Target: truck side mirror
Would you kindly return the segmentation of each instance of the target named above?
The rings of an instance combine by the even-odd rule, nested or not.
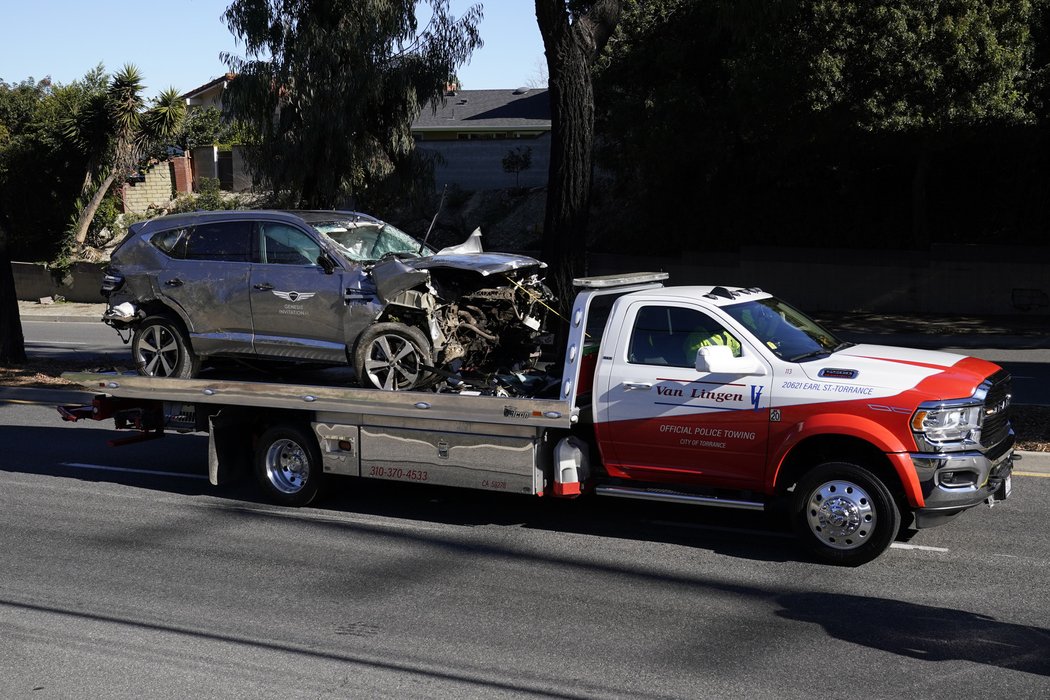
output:
[[[699,347],[697,354],[695,367],[698,372],[718,374],[763,376],[767,373],[765,367],[754,357],[745,353],[740,357],[734,357],[731,347],[721,345]]]

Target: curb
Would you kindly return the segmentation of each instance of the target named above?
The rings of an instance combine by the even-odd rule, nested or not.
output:
[[[1050,475],[1050,452],[1018,451],[1014,453],[1022,459],[1014,462],[1014,471],[1031,472]]]

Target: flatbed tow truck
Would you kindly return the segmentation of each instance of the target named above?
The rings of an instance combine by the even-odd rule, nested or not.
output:
[[[63,375],[99,393],[91,405],[59,407],[64,420],[114,420],[117,427],[140,431],[123,442],[157,438],[167,431],[208,432],[210,483],[225,484],[251,472],[272,501],[288,506],[306,505],[334,475],[567,498],[589,494],[760,511],[784,504],[801,544],[819,561],[856,567],[877,557],[906,529],[938,525],[979,504],[993,505],[1010,494],[1014,436],[1009,424],[1010,376],[991,362],[946,353],[844,343],[799,312],[756,287],[664,287],[664,272],[578,278],[556,397],[484,396],[476,392],[396,391],[210,379],[177,379],[82,373]]]

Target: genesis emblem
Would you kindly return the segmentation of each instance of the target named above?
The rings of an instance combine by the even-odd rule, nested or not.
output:
[[[275,290],[273,290],[273,294],[278,297],[287,301],[295,302],[300,300],[304,301],[314,297],[316,293],[301,293],[296,291],[286,292]]]

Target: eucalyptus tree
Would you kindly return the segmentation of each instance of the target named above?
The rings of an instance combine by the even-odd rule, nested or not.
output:
[[[571,278],[582,271],[587,245],[588,214],[592,180],[592,149],[594,134],[595,106],[592,79],[593,67],[614,31],[622,11],[623,0],[535,0],[536,15],[547,59],[552,125],[550,170],[543,238],[543,258],[553,266],[550,280],[563,304],[571,303]]]
[[[1031,4],[1029,0],[885,0],[861,4],[850,0],[811,0],[804,4],[802,35],[811,49],[808,72],[811,82],[807,99],[813,111],[840,110],[861,130],[909,135],[913,143],[914,163],[912,186],[913,242],[921,247],[929,241],[925,200],[932,156],[957,134],[981,125],[1019,123],[1031,117],[1025,82],[1032,66]]]
[[[449,0],[424,0],[430,11],[429,21],[422,28],[417,19],[417,0],[233,0],[223,17],[228,27],[244,43],[245,57],[223,55],[228,67],[237,74],[224,93],[224,109],[228,117],[246,125],[252,142],[246,156],[253,172],[280,197],[295,207],[324,208],[340,205],[390,175],[412,151],[411,123],[426,104],[442,100],[457,70],[482,43],[477,27],[482,17],[481,5],[473,5],[458,19],[449,12]]]
[[[103,199],[115,181],[131,174],[149,148],[159,142],[170,141],[181,132],[186,107],[175,88],[165,90],[149,104],[142,96],[144,88],[142,75],[135,66],[128,64],[113,76],[106,87],[84,100],[71,105],[66,120],[66,135],[70,142],[87,155],[88,159],[80,199],[81,208],[74,229],[74,242],[79,249],[84,246],[91,223]]]

